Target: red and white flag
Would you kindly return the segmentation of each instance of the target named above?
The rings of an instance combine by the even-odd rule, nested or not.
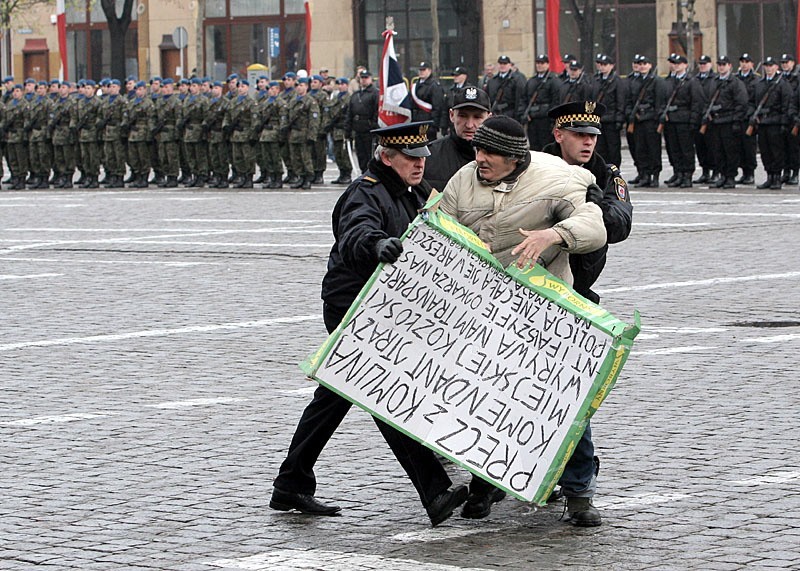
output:
[[[392,30],[388,29],[383,32],[384,40],[383,54],[381,61],[379,95],[378,121],[380,126],[384,127],[409,122],[411,118],[411,99],[398,62],[394,47],[393,37],[396,33]]]
[[[61,62],[61,68],[59,74],[59,79],[63,81],[68,79],[67,55],[66,26],[65,0],[56,0],[56,8],[58,43]]]

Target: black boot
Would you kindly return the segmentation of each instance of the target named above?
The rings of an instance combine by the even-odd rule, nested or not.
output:
[[[768,173],[767,178],[763,183],[756,186],[757,189],[767,189],[771,188],[775,178],[776,178],[774,174]]]
[[[164,187],[167,188],[175,188],[179,187],[179,183],[178,178],[177,176],[167,176],[164,183]]]
[[[315,178],[311,175],[308,175],[304,177],[303,176],[301,188],[305,190],[307,190],[311,189],[313,179]]]
[[[194,175],[190,175],[186,177],[185,176],[183,181],[182,182],[183,186],[187,188],[195,186],[196,180],[195,176]],[[178,179],[177,181],[180,185],[181,181],[182,180]]]
[[[219,175],[218,174],[218,179],[217,183],[214,187],[214,188],[223,189],[227,189],[229,186],[227,180],[227,175],[223,174]]]
[[[196,177],[195,186],[197,188],[203,188],[207,185],[208,181],[208,176],[204,175],[200,175]]]
[[[37,189],[48,189],[49,185],[47,179],[47,175],[46,175],[38,177],[38,178],[35,186],[34,186],[30,188]]]
[[[121,176],[112,175],[105,186],[110,189],[117,188],[123,188],[124,186]]]
[[[261,170],[259,176],[254,180],[253,181],[254,184],[261,184],[265,182],[267,182],[267,176],[264,170]]]
[[[683,178],[683,173],[677,173],[673,174],[674,175],[665,181],[666,186],[670,188],[674,188],[678,187],[682,184]]]
[[[712,179],[714,184],[710,183],[710,187],[711,186],[715,188],[722,188],[725,183],[726,178],[724,176],[720,176],[715,179]]]
[[[176,180],[178,184],[182,184],[186,182],[189,177],[185,171],[181,170],[180,174],[176,179]]]
[[[693,182],[697,184],[701,184],[709,182],[710,178],[711,178],[710,169],[706,168],[702,168],[702,174],[696,179]]]
[[[787,184],[792,185],[798,185],[798,169],[792,169],[790,175],[789,179],[786,182]]]
[[[19,176],[15,177],[12,177],[12,182],[13,184],[12,189],[15,190],[24,190],[25,188],[25,180],[24,176]]]
[[[53,189],[63,189],[64,187],[66,177],[63,175],[58,175],[55,179],[52,184]]]
[[[651,176],[648,174],[642,174],[638,177],[639,179],[638,183],[635,183],[635,187],[646,188],[651,186]]]
[[[268,188],[273,189],[279,189],[283,187],[282,178],[280,174],[277,174],[273,176]]]
[[[313,179],[312,184],[324,184],[323,171],[316,171]]]
[[[658,188],[659,186],[659,181],[660,171],[653,172],[650,178],[650,187],[653,188]]]
[[[96,176],[90,176],[86,178],[88,179],[88,181],[84,186],[84,188],[89,189],[97,189],[100,187],[98,181],[98,177]]]
[[[129,174],[123,181],[124,184],[130,184],[134,182],[135,182],[136,178],[133,172],[130,172]]]
[[[724,177],[722,187],[724,189],[731,189],[735,188],[735,181],[734,177]]]
[[[305,182],[305,177],[297,177],[297,180],[289,185],[289,188],[293,189],[297,189],[302,188]]]
[[[691,188],[693,183],[692,182],[692,172],[684,172],[681,177],[679,187],[682,188]]]
[[[31,189],[36,188],[37,184],[38,186],[39,181],[38,177],[32,174],[31,174],[27,181],[26,182],[26,186]]]
[[[238,188],[247,189],[254,189],[253,180],[253,174],[249,174],[242,177],[242,181]]]
[[[772,182],[769,187],[769,188],[774,190],[778,190],[782,188],[782,179],[780,175],[774,175],[772,181]]]
[[[630,184],[635,185],[637,185],[642,179],[642,173],[637,171],[637,175],[630,181]]]
[[[69,189],[73,188],[73,174],[75,174],[71,172],[69,173],[64,175],[62,185],[60,188],[65,189]]]
[[[283,178],[282,183],[285,184],[294,184],[297,180],[297,176],[294,172],[290,171],[287,171],[287,175]]]
[[[77,186],[81,186],[85,183],[85,179],[86,177],[83,171],[77,171],[79,172],[79,176],[78,180],[73,183]]]

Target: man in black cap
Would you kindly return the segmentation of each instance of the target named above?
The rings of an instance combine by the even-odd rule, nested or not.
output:
[[[605,54],[597,54],[596,65],[599,72],[593,85],[591,100],[601,103],[606,107],[606,112],[601,115],[602,131],[597,140],[597,151],[607,160],[617,166],[621,166],[621,142],[620,131],[625,119],[624,111],[625,101],[625,85],[616,72],[614,59],[610,56]]]
[[[714,89],[716,74],[712,69],[712,58],[704,54],[698,58],[697,67],[697,72],[691,81],[696,84],[695,88],[699,86],[699,92],[703,102],[703,110],[705,112]],[[695,126],[693,135],[695,151],[699,165],[702,169],[702,174],[692,182],[698,184],[709,183],[712,179],[712,172],[716,168],[713,163],[713,157],[709,151],[707,139],[704,133],[700,131],[698,126]]]
[[[632,132],[635,142],[635,161],[639,170],[639,181],[635,186],[648,187],[658,187],[661,166],[661,136],[658,131],[658,120],[666,103],[667,91],[664,81],[654,70],[650,58],[640,54],[639,61],[640,80],[631,83],[631,89],[628,94],[625,107],[628,126],[628,132]]]
[[[668,59],[671,71],[665,81],[668,92],[668,99],[664,108],[659,117],[660,129],[663,133],[669,161],[673,169],[673,175],[666,182],[668,187],[690,188],[695,167],[694,141],[693,136],[694,130],[699,124],[703,109],[704,99],[699,87],[691,82],[687,71],[688,61],[682,54],[672,53]]]
[[[773,57],[766,57],[763,63],[765,76],[755,83],[753,95],[750,99],[748,107],[748,127],[745,139],[752,140],[755,146],[756,133],[763,164],[767,174],[767,180],[758,186],[759,189],[780,189],[782,185],[781,175],[786,163],[786,153],[785,136],[790,124],[790,109],[792,105],[793,93],[791,86],[778,71],[778,63]]]
[[[552,73],[549,69],[549,58],[547,54],[538,54],[535,61],[535,73],[527,81],[519,101],[518,114],[522,123],[525,127],[532,151],[539,151],[547,144],[552,142],[552,123],[547,115],[548,111],[560,102],[560,81],[556,74]]]
[[[441,211],[456,218],[460,223],[471,228],[487,244],[500,263],[505,266],[515,262],[521,269],[537,262],[568,283],[572,283],[569,257],[573,254],[591,252],[605,246],[607,237],[601,209],[595,204],[586,201],[588,187],[595,183],[595,178],[588,170],[569,165],[559,158],[540,152],[531,153],[524,127],[509,117],[499,116],[486,119],[471,140],[477,159],[464,166],[449,180],[440,203]],[[586,473],[562,478],[562,489],[569,498],[567,506],[570,518],[576,525],[595,526],[600,524],[599,514],[591,504],[596,470],[593,459],[593,451],[588,451],[588,462],[584,466]],[[505,498],[505,493],[474,475],[470,484],[470,494],[462,511],[462,517],[480,519],[490,514],[491,505]]]
[[[455,95],[462,90],[468,85],[468,72],[465,67],[459,66],[453,69],[453,82],[449,89],[444,92],[444,105],[440,123],[442,135],[448,135],[452,126],[449,117],[449,110],[452,108]]]
[[[741,184],[752,185],[755,183],[754,174],[757,164],[757,157],[756,138],[750,136],[742,135],[742,151],[740,167],[742,171],[742,176],[735,182]],[[752,103],[754,96],[754,91],[755,85],[761,77],[754,69],[754,63],[752,58],[749,53],[743,53],[739,59],[739,68],[736,75],[744,84],[748,93],[748,100]],[[746,131],[747,125],[743,125],[743,133]]]
[[[564,67],[562,71],[559,76],[563,83],[565,81],[568,79],[568,74],[569,64],[573,61],[577,61],[577,58],[574,54],[566,53],[561,56],[561,61]]]
[[[607,163],[594,149],[601,130],[601,116],[607,111],[603,104],[590,101],[582,101],[558,106],[550,111],[550,117],[555,121],[554,134],[555,142],[545,147],[544,151],[564,159],[568,164],[581,166],[595,175],[596,183],[587,190],[586,201],[595,203],[601,208],[607,235],[607,244],[593,252],[570,255],[569,260],[574,280],[573,287],[579,294],[599,304],[600,298],[591,288],[598,278],[606,263],[608,244],[621,242],[630,235],[633,208],[631,204],[627,184],[622,177],[617,165]],[[572,508],[574,524],[585,526],[601,525],[601,516],[595,507],[584,499],[593,497],[596,477],[599,469],[599,460],[595,455],[589,424],[568,462],[560,479],[561,493],[567,497],[568,503],[584,503],[583,509]]]
[[[786,149],[786,160],[785,169],[781,181],[783,183],[794,185],[798,185],[798,173],[800,169],[800,137],[791,134],[788,129],[785,135]],[[781,72],[782,76],[791,86],[794,93],[800,92],[800,71],[795,64],[795,57],[791,54],[785,53],[780,56]]]
[[[399,258],[403,248],[400,238],[429,196],[431,188],[422,178],[428,150],[428,122],[403,124],[375,130],[379,144],[364,174],[354,181],[338,199],[333,212],[333,232],[335,240],[330,252],[327,271],[322,283],[323,317],[328,332],[334,331],[379,263],[392,264]],[[352,403],[320,384],[302,415],[285,459],[275,480],[270,507],[282,511],[294,509],[310,515],[334,515],[340,511],[340,507],[323,504],[314,497],[316,482],[313,468],[319,455],[351,407]],[[451,480],[431,450],[383,422],[374,418],[385,439],[418,491],[433,527],[446,519],[466,500],[467,490],[463,485],[450,490]]]
[[[347,138],[353,140],[360,170],[365,172],[372,153],[374,138],[371,131],[378,127],[378,102],[379,94],[373,83],[372,73],[363,68],[359,73],[359,80],[360,88],[351,95],[347,110],[345,125],[345,131]]]
[[[455,94],[452,107],[448,113],[453,126],[449,136],[435,141],[429,146],[431,154],[425,165],[425,178],[437,191],[442,191],[451,176],[463,166],[476,158],[471,142],[477,130],[490,114],[490,103],[488,95],[485,91],[473,86],[467,86],[465,89]]]
[[[591,78],[584,73],[583,65],[577,60],[572,60],[567,67],[567,78],[560,87],[560,98],[559,103],[566,103],[585,100],[589,98],[593,90],[591,82]]]
[[[432,75],[432,69],[430,63],[424,61],[419,63],[418,80],[413,83],[411,89],[411,96],[413,103],[411,122],[432,121],[433,126],[427,130],[431,141],[437,140],[438,129],[441,125],[442,119],[442,113],[445,105],[444,92],[441,86]]]
[[[701,123],[706,125],[708,140],[714,163],[720,174],[720,178],[713,184],[715,188],[735,189],[735,179],[740,161],[742,126],[746,117],[748,99],[746,87],[732,72],[732,64],[729,58],[723,55],[717,58],[718,77],[714,80],[714,89],[701,119]]]
[[[524,88],[524,82],[519,73],[512,70],[512,61],[507,55],[500,55],[497,61],[498,72],[487,82],[486,90],[492,103],[491,112],[495,115],[505,115],[513,118],[517,118],[517,106],[518,100]]]

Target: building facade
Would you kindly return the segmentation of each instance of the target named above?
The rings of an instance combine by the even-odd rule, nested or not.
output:
[[[547,11],[558,10],[558,51],[586,59],[601,51],[615,57],[623,74],[635,53],[644,53],[662,62],[670,52],[686,50],[686,2],[655,0],[436,0],[437,12],[435,20],[429,0],[134,0],[130,26],[123,42],[126,75],[186,77],[196,75],[222,79],[235,72],[242,74],[255,64],[274,78],[307,66],[310,59],[312,71],[326,66],[332,75],[352,76],[356,64],[378,70],[386,18],[392,16],[396,27],[395,48],[406,75],[414,77],[419,62],[432,60],[439,73],[447,76],[455,66],[466,66],[474,76],[501,53],[509,56],[524,74],[532,73],[535,54],[547,52]],[[797,2],[793,0],[697,0],[694,4],[694,53],[736,56],[746,51],[759,57],[797,51]],[[3,72],[18,78],[48,79],[59,76],[61,64],[54,2],[43,2],[15,15],[0,53]],[[111,74],[111,35],[99,0],[66,0],[66,79],[99,78]],[[116,0],[119,15],[125,0]]]

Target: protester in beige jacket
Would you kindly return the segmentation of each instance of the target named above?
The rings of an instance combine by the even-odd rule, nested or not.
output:
[[[504,116],[488,118],[475,134],[471,144],[476,148],[476,160],[462,167],[446,185],[440,207],[442,211],[472,229],[491,249],[495,257],[506,267],[516,259],[519,268],[538,262],[556,276],[571,284],[572,278],[568,258],[568,253],[587,253],[602,247],[607,241],[600,207],[585,200],[587,187],[595,182],[595,176],[585,169],[569,165],[558,157],[539,152],[530,152],[524,129],[517,121]]]

